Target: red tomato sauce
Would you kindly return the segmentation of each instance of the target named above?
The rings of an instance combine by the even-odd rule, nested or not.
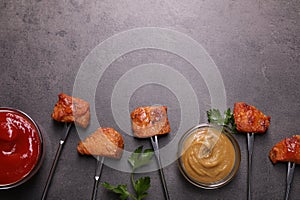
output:
[[[0,185],[5,185],[14,183],[19,181],[29,174],[34,167],[37,163],[41,152],[41,143],[38,130],[30,120],[25,116],[19,113],[8,110],[0,111]]]

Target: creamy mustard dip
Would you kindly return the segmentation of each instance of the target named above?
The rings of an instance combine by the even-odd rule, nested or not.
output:
[[[213,183],[218,181],[226,177],[231,171],[234,165],[235,159],[235,152],[234,147],[229,138],[219,130],[212,128],[203,128],[196,131],[189,136],[186,140],[183,145],[183,153],[181,159],[184,170],[188,176],[198,182],[207,183]]]

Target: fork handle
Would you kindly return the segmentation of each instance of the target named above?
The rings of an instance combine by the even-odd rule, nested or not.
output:
[[[100,159],[98,155],[97,160],[97,164],[95,172],[94,181],[93,191],[91,200],[95,200],[97,196],[98,187],[99,183],[99,179],[100,179],[103,167],[104,157],[101,158],[101,162],[99,159]]]
[[[154,152],[158,165],[160,174],[160,176],[164,191],[164,195],[166,200],[170,200],[169,193],[168,191],[166,182],[163,169],[160,156],[159,149],[158,140],[157,135],[155,136],[150,138],[151,142]]]
[[[294,171],[295,165],[295,163],[289,162],[288,163],[287,175],[286,180],[286,187],[285,200],[288,200],[289,198],[289,196],[291,185],[293,178]]]
[[[47,179],[46,184],[44,188],[44,189],[41,200],[45,200],[51,183],[54,173],[55,170],[58,162],[59,157],[60,157],[64,141],[62,140],[60,140],[59,145],[56,152],[54,161],[53,162],[51,167],[50,172]]]
[[[166,200],[170,200],[169,193],[167,188],[167,184],[165,178],[164,173],[161,162],[159,157],[158,155],[157,159],[159,166],[159,170],[162,183],[164,191],[165,198]]]
[[[248,156],[248,184],[247,199],[250,200],[251,200],[251,185],[252,163],[252,158],[254,142],[254,134],[252,133],[247,133],[247,140]]]
[[[56,167],[62,151],[64,143],[65,143],[69,135],[70,130],[72,126],[72,123],[68,123],[67,126],[67,130],[66,130],[64,138],[60,139],[58,148],[57,149],[54,160],[51,167],[50,172],[47,179],[46,184],[44,188],[44,189],[41,200],[45,200],[51,183]]]
[[[285,200],[288,200],[289,199],[290,187],[292,185],[288,184],[287,184],[285,196]]]

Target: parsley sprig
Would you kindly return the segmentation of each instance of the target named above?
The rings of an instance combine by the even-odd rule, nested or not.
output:
[[[145,149],[143,152],[143,146],[140,146],[134,151],[128,159],[128,162],[131,164],[132,168],[132,172],[133,172],[137,169],[141,167],[150,163],[152,158],[154,154],[153,149]]]
[[[103,185],[102,186],[109,190],[110,190],[115,193],[118,194],[119,194],[119,198],[122,200],[125,200],[130,196],[132,195],[128,192],[127,187],[128,186],[124,184],[124,185],[113,186],[106,182],[105,182],[101,184]]]
[[[134,200],[141,200],[149,194],[147,192],[151,185],[150,177],[142,177],[136,180],[134,178],[135,170],[150,163],[154,153],[152,149],[145,149],[143,152],[143,146],[140,146],[134,151],[128,159],[128,161],[130,164],[132,168],[131,177],[131,184],[132,184],[135,195],[130,193],[127,188],[127,184],[114,186],[106,182],[103,183],[102,186],[111,191],[119,195],[120,200],[125,200],[129,197]]]
[[[232,131],[233,133],[237,133],[236,125],[234,119],[233,113],[231,111],[229,107],[226,111],[225,110],[223,115],[222,115],[219,109],[211,109],[207,111],[208,122],[212,124],[220,125],[221,126],[225,126],[229,127]]]

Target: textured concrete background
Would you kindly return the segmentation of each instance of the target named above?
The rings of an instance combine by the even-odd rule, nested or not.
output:
[[[220,70],[225,86],[227,97],[227,106],[232,108],[235,101],[245,101],[256,106],[272,117],[272,124],[267,134],[256,137],[253,162],[253,199],[284,199],[286,164],[272,165],[268,158],[268,153],[272,146],[285,137],[299,133],[300,83],[300,34],[300,3],[296,0],[267,0],[263,1],[231,0],[220,1],[214,0],[170,0],[152,1],[133,0],[127,1],[89,0],[0,0],[0,63],[1,69],[0,106],[14,107],[25,111],[39,123],[45,135],[47,148],[46,159],[38,174],[27,183],[17,188],[0,192],[0,199],[10,200],[15,199],[29,200],[40,199],[59,139],[63,133],[63,125],[52,121],[50,116],[59,92],[71,94],[78,69],[91,50],[102,41],[119,32],[138,27],[162,27],[178,31],[188,35],[203,45]],[[142,50],[124,55],[113,63],[105,72],[97,89],[96,102],[99,119],[103,125],[117,127],[109,107],[111,92],[115,83],[126,71],[139,64],[154,62],[166,64],[180,71],[190,82],[198,96],[200,108],[200,122],[206,122],[205,111],[210,108],[210,98],[202,77],[194,73],[193,68],[189,63],[172,54],[153,50]],[[95,159],[79,156],[75,150],[79,139],[74,128],[65,146],[48,194],[48,199],[89,199],[92,191]],[[246,199],[247,183],[247,165],[246,136],[236,135],[242,151],[241,167],[236,177],[229,185],[217,190],[205,190],[197,188],[187,182],[180,173],[175,162],[165,168],[165,174],[172,199]],[[142,87],[133,95],[130,107],[145,103],[156,103],[167,104],[170,108],[171,125],[174,131],[178,128],[180,111],[174,95],[165,89],[154,85]],[[123,183],[130,184],[128,174],[105,166],[101,180],[116,184]],[[164,199],[158,172],[147,173],[151,178],[152,184],[147,199]],[[299,199],[300,183],[300,171],[297,165],[291,192],[291,199]],[[137,141],[125,135],[125,148],[130,151],[141,144],[150,147],[148,141]],[[97,199],[117,199],[114,195],[100,187]],[[166,144],[173,136],[161,138],[162,145]]]

